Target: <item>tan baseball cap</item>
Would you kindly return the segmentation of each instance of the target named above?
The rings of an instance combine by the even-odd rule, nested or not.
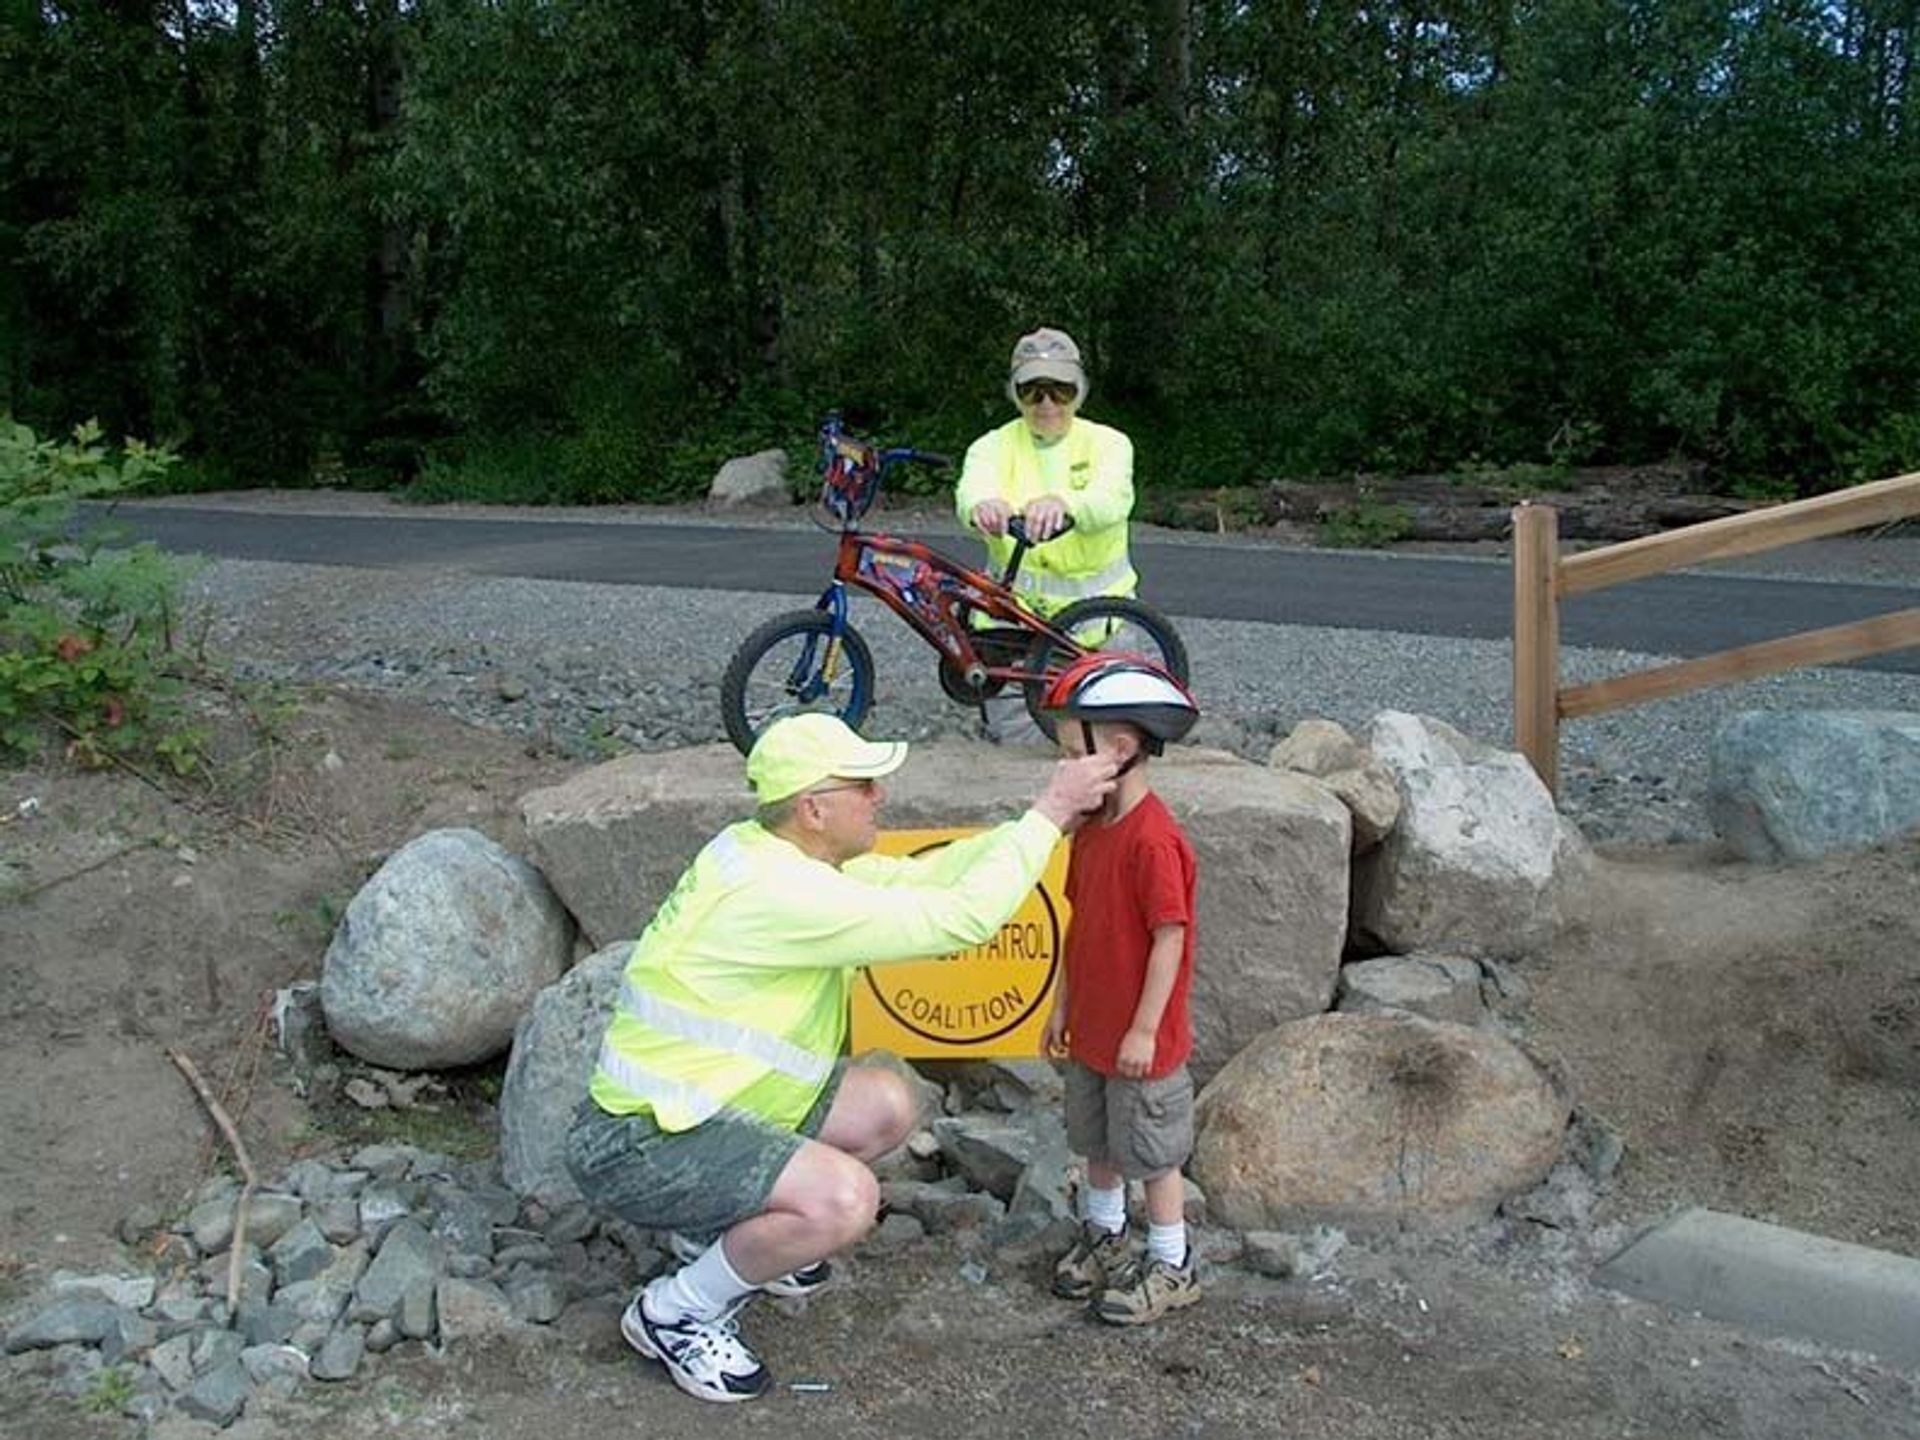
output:
[[[1011,357],[1009,384],[1014,387],[1035,379],[1051,379],[1075,385],[1083,399],[1086,393],[1087,379],[1079,348],[1072,338],[1063,331],[1043,327],[1021,337],[1016,343]]]
[[[908,746],[903,742],[868,742],[837,717],[822,712],[785,717],[760,734],[747,760],[747,777],[759,804],[770,804],[790,797],[830,779],[877,779],[893,772],[905,761]]]

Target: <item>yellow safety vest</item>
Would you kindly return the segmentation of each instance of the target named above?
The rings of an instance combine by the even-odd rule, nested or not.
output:
[[[649,1112],[664,1131],[688,1130],[727,1106],[745,1111],[783,1128],[796,1128],[821,1094],[843,1047],[853,966],[947,954],[986,942],[1018,907],[1044,868],[1060,833],[1045,817],[1032,813],[918,859],[866,855],[835,869],[750,820],[728,827],[704,847],[642,935],[627,966],[589,1088],[597,1104],[614,1115]]]
[[[1129,520],[1134,500],[1131,441],[1119,430],[1076,417],[1066,435],[1044,456],[1024,418],[1017,418],[980,438],[969,448],[956,492],[956,510],[962,523],[970,526],[972,509],[981,501],[998,497],[1017,510],[1044,494],[1064,499],[1076,528],[1027,552],[1014,588],[1026,604],[1048,617],[1075,601],[1097,595],[1134,595],[1138,582],[1128,552]],[[997,570],[1004,569],[1015,543],[1009,536],[983,536],[990,561]]]

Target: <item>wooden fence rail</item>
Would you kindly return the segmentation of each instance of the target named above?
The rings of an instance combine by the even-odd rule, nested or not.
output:
[[[1711,521],[1567,557],[1558,555],[1557,513],[1548,505],[1523,504],[1514,510],[1514,739],[1551,791],[1557,792],[1560,721],[1804,666],[1835,663],[1920,644],[1920,608],[1912,608],[1858,622],[1806,632],[1567,689],[1559,685],[1559,601],[1691,565],[1774,549],[1785,545],[1920,515],[1920,471],[1768,509]]]

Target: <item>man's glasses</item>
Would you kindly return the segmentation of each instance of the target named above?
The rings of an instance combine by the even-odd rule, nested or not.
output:
[[[863,779],[838,784],[816,787],[803,793],[812,797],[844,791],[856,791],[871,792],[877,782],[872,779]]]
[[[1016,394],[1021,404],[1036,405],[1045,400],[1052,400],[1056,405],[1067,406],[1075,402],[1078,395],[1077,387],[1069,383],[1043,379],[1024,382],[1016,386]]]

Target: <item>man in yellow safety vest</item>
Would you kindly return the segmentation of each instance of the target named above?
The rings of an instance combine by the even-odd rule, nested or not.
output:
[[[726,828],[702,849],[637,942],[566,1150],[570,1172],[590,1202],[644,1228],[717,1236],[679,1269],[654,1279],[622,1314],[622,1334],[637,1351],[662,1363],[677,1386],[703,1400],[740,1402],[765,1392],[768,1372],[737,1334],[736,1314],[756,1293],[803,1294],[825,1282],[827,1257],[862,1237],[875,1222],[879,1188],[868,1163],[903,1142],[918,1119],[908,1085],[889,1070],[841,1063],[854,967],[947,954],[986,941],[1017,908],[1038,879],[1056,843],[1114,789],[1114,761],[1098,756],[1060,762],[1023,816],[921,858],[872,856],[884,778],[905,760],[906,744],[867,742],[832,715],[810,714],[779,720],[760,737],[746,763],[758,816]]]

